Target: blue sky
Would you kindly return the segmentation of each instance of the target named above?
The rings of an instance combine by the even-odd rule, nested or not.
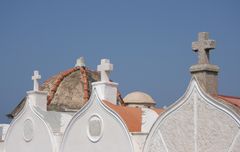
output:
[[[203,31],[210,32],[210,38],[216,40],[217,44],[217,48],[211,52],[211,62],[220,66],[221,70],[219,76],[219,90],[220,94],[240,96],[240,89],[239,84],[240,72],[239,68],[240,62],[240,27],[240,2],[237,0],[202,0],[200,1],[188,0],[175,1],[171,0],[123,1],[108,0],[68,1],[14,1],[0,0],[0,67],[1,71],[0,78],[0,123],[8,122],[4,115],[11,111],[20,101],[25,96],[27,91],[32,89],[32,84],[31,77],[34,70],[39,70],[42,76],[42,82],[51,76],[61,71],[65,70],[74,66],[77,58],[84,55],[88,67],[95,70],[101,58],[109,58],[114,65],[114,70],[110,77],[121,85],[119,87],[124,97],[128,93],[137,90],[143,91],[149,94],[158,102],[158,106],[169,105],[178,99],[185,91],[191,77],[189,73],[189,67],[193,64],[197,63],[197,55],[191,49],[191,43],[197,39],[197,33]]]

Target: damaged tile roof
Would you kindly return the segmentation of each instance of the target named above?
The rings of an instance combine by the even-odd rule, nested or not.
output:
[[[80,109],[88,100],[90,96],[92,88],[91,83],[95,82],[100,80],[100,76],[99,72],[90,70],[88,68],[84,67],[76,66],[78,67],[71,68],[58,74],[53,76],[47,80],[40,86],[40,90],[43,91],[47,91],[48,93],[48,110],[52,111],[76,111]],[[24,97],[14,110],[9,114],[7,115],[9,118],[13,118],[22,110],[24,106],[26,101],[26,97]],[[120,92],[118,92],[118,102],[123,103]]]

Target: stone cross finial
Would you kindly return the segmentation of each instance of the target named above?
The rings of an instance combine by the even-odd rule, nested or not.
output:
[[[87,65],[85,65],[85,61],[84,57],[79,57],[81,58],[78,58],[76,62],[75,67],[80,66],[80,67],[85,66]]]
[[[209,62],[209,52],[210,50],[215,48],[215,41],[213,40],[209,40],[208,37],[209,34],[206,32],[200,32],[198,35],[198,41],[192,43],[192,48],[194,52],[198,52],[198,60],[199,58],[198,63],[201,64],[208,64]]]
[[[109,59],[102,59],[101,62],[101,64],[97,66],[97,70],[100,72],[101,72],[101,81],[108,82],[109,82],[109,75],[110,73],[113,69],[113,64],[111,64]]]
[[[41,78],[41,75],[39,75],[39,71],[34,71],[34,76],[33,74],[32,79],[34,83],[33,91],[34,90],[35,91],[39,91],[39,84],[38,80],[42,79]]]

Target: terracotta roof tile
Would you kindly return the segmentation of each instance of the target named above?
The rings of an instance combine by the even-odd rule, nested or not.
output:
[[[107,101],[103,101],[107,106],[119,114],[124,121],[128,128],[130,132],[141,132],[142,118],[142,112],[140,108],[125,107],[120,105],[121,106],[115,105]]]
[[[239,109],[240,107],[240,97],[236,97],[223,95],[218,95],[217,97],[225,101],[238,107]]]
[[[165,111],[163,108],[152,108],[153,112],[154,111],[159,115]]]

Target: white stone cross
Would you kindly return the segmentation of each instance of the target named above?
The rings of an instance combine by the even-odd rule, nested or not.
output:
[[[33,91],[34,90],[35,91],[39,91],[39,84],[38,80],[42,79],[41,78],[41,75],[39,75],[39,71],[34,71],[34,76],[33,74],[32,79],[34,83]]]
[[[101,71],[101,81],[105,82],[109,82],[109,75],[110,73],[113,69],[113,64],[111,64],[109,59],[102,59],[101,62],[101,64],[97,66],[97,69],[100,73]]]
[[[208,64],[209,62],[209,52],[210,50],[215,48],[215,41],[213,40],[209,40],[208,37],[209,34],[206,32],[200,32],[198,35],[198,41],[192,43],[192,48],[194,52],[198,52],[198,60],[199,58],[198,63],[201,64]]]

